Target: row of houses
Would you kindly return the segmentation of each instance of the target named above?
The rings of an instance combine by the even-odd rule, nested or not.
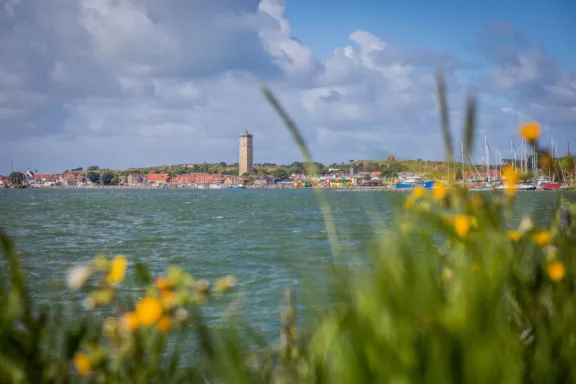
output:
[[[230,175],[199,173],[182,174],[172,177],[167,173],[153,173],[149,174],[135,173],[127,176],[119,176],[119,184],[126,186],[191,186],[219,187],[238,186],[245,186],[249,183],[249,179]],[[287,186],[304,185],[306,181],[313,181],[314,185],[323,184],[329,184],[334,180],[344,178],[355,185],[379,184],[379,171],[369,173],[362,173],[352,176],[341,174],[311,178],[304,175],[291,175],[287,180],[278,180],[270,176],[263,176],[253,179],[253,185],[263,187],[278,184]],[[88,179],[85,174],[79,173],[50,174],[34,173],[28,170],[25,174],[25,184],[38,187],[90,185],[97,184]],[[8,184],[8,177],[0,177],[0,183]]]
[[[85,176],[72,173],[56,174],[47,174],[35,173],[29,170],[24,173],[24,184],[32,185],[45,186],[68,185],[90,182]],[[8,186],[11,184],[8,176],[0,176],[0,187]]]
[[[139,185],[143,184],[154,185],[172,185],[189,186],[196,185],[209,186],[214,185],[223,186],[244,185],[250,180],[245,178],[230,175],[199,173],[182,174],[172,178],[166,173],[162,173],[158,174],[136,175],[128,176],[125,185]]]

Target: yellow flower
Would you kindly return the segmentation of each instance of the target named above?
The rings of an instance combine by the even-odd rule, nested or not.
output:
[[[74,364],[76,369],[80,375],[85,376],[89,374],[91,372],[92,368],[91,363],[87,354],[82,352],[78,352],[74,357]]]
[[[564,264],[560,262],[553,262],[548,264],[547,269],[548,274],[550,278],[554,281],[559,281],[563,279],[565,275],[566,271]]]
[[[161,318],[163,310],[161,303],[157,298],[151,297],[145,297],[138,304],[136,309],[136,313],[139,323],[145,326],[153,325]]]
[[[533,237],[533,240],[535,244],[542,247],[548,245],[551,241],[551,236],[549,232],[547,231],[540,231],[542,232],[535,233]]]
[[[414,202],[412,198],[413,197],[408,197],[405,202],[404,207],[407,209],[409,209],[413,207],[414,206]]]
[[[120,319],[122,325],[125,329],[132,330],[137,329],[139,326],[139,320],[138,315],[134,312],[129,312],[122,315],[121,320]]]
[[[433,195],[436,200],[440,200],[444,198],[446,195],[446,186],[442,183],[438,183],[433,190]]]
[[[505,180],[505,192],[507,196],[514,196],[516,193],[516,185],[518,182],[518,175],[513,166],[507,165],[504,170],[503,173]]]
[[[508,231],[507,234],[508,238],[512,239],[511,240],[516,242],[517,241],[520,239],[520,233],[517,231]]]
[[[214,290],[216,292],[225,292],[229,290],[235,286],[236,282],[236,280],[234,276],[230,275],[219,280],[215,283]]]
[[[539,124],[536,122],[529,122],[525,124],[520,128],[520,136],[521,136],[525,139],[530,142],[535,142],[541,134],[541,130]]]
[[[167,316],[163,316],[158,322],[157,327],[161,332],[167,332],[171,330],[172,328],[172,320],[171,318]]]
[[[99,291],[96,291],[92,293],[89,297],[93,299],[96,306],[105,306],[109,304],[112,300],[114,296],[114,291],[110,289],[106,288]]]
[[[117,255],[112,261],[110,270],[108,276],[108,284],[115,285],[123,281],[125,277],[127,263],[126,256],[122,255]]]
[[[165,308],[169,308],[173,307],[175,303],[175,299],[174,294],[172,291],[168,290],[162,290],[160,293],[160,299],[162,303],[162,304]]]
[[[415,188],[414,186],[412,193],[412,197],[417,200],[424,197],[425,192],[424,188],[420,186],[416,186]]]
[[[164,277],[160,276],[162,277],[158,277],[155,282],[155,285],[158,290],[165,290],[169,288],[169,285],[167,281]]]
[[[463,237],[467,235],[470,229],[470,222],[467,216],[460,214],[455,216],[454,221],[455,230],[457,234],[461,237]]]

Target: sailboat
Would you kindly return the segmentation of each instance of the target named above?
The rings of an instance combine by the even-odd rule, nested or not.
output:
[[[417,186],[422,187],[426,189],[430,189],[434,186],[434,181],[430,180],[423,181],[421,176],[411,175],[403,179],[395,185],[396,189],[411,189]]]
[[[490,173],[489,150],[487,142],[487,138],[485,135],[485,143],[486,163],[485,168],[486,166],[486,182],[484,182],[484,177],[480,175],[480,174],[474,165],[477,176],[478,176],[476,180],[481,179],[482,183],[466,187],[468,191],[493,191],[494,187]],[[462,173],[464,179],[464,146],[462,143],[462,168],[463,166]]]

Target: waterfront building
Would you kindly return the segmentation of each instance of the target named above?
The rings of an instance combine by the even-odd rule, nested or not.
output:
[[[253,173],[253,137],[251,133],[250,135],[246,129],[240,136],[239,149],[239,176],[242,176],[244,173],[251,174]]]
[[[146,177],[146,183],[150,184],[161,185],[166,184],[170,181],[170,177],[167,173],[164,173],[160,174],[148,174]]]

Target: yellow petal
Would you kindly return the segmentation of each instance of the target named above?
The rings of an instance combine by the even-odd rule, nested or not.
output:
[[[76,369],[80,375],[84,376],[88,375],[91,371],[92,369],[91,364],[89,358],[87,354],[82,352],[78,352],[74,357],[74,364]]]
[[[446,186],[442,183],[437,183],[435,186],[434,190],[433,188],[433,195],[436,200],[440,200],[444,198],[446,195]]]
[[[520,136],[521,136],[528,141],[533,142],[537,140],[541,133],[540,125],[536,122],[529,122],[525,124],[520,128]]]
[[[548,245],[551,241],[551,236],[549,232],[547,231],[542,231],[535,234],[534,233],[533,239],[535,244],[542,247]]]
[[[425,192],[424,188],[420,186],[417,186],[413,188],[412,195],[414,199],[419,199],[423,197],[424,197]]]
[[[145,297],[138,304],[136,309],[136,313],[139,323],[145,326],[153,325],[161,318],[163,311],[162,305],[160,301],[156,298],[152,297]]]
[[[454,221],[455,230],[457,234],[461,237],[463,237],[467,235],[470,229],[470,222],[467,216],[460,214],[455,216]]]
[[[117,255],[112,261],[110,270],[108,276],[108,283],[112,285],[116,285],[124,280],[126,271],[127,263],[126,256],[122,255]]]
[[[554,281],[559,281],[563,279],[565,275],[566,271],[564,264],[560,262],[553,262],[547,265],[547,271],[550,278]]]

